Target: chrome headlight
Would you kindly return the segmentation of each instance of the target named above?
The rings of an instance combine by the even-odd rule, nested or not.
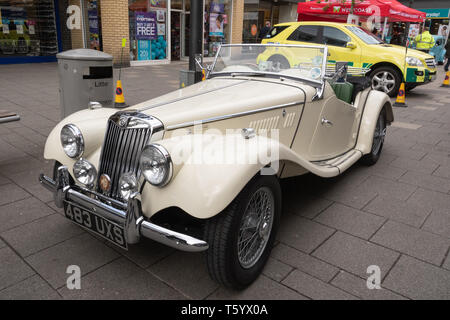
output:
[[[71,158],[77,158],[83,155],[84,149],[84,141],[83,136],[80,130],[76,126],[72,124],[68,124],[62,128],[60,137],[62,146],[67,156]]]
[[[88,187],[89,187],[93,186],[95,181],[96,181],[97,176],[97,172],[93,164],[92,164],[86,160],[82,159],[81,159],[76,162],[75,163],[73,167],[73,172],[76,179],[82,184]]]
[[[414,57],[408,56],[406,59],[407,64],[411,66],[423,67],[424,66],[423,64],[420,60],[420,59]]]
[[[125,173],[120,177],[119,182],[119,191],[122,198],[123,199],[127,201],[130,197],[133,192],[137,192],[138,190],[138,184],[137,179],[135,175],[131,173]]]
[[[165,148],[160,145],[154,144],[146,146],[142,152],[140,159],[140,168],[146,180],[152,185],[161,187],[165,185],[169,182],[172,177],[172,162],[169,154]]]

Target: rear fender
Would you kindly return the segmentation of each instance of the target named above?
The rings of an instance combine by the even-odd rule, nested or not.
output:
[[[394,121],[394,117],[390,98],[384,93],[379,91],[371,90],[367,99],[366,105],[362,117],[359,131],[357,143],[355,149],[360,150],[363,154],[367,154],[371,152],[374,133],[378,117],[383,108],[385,109],[386,117],[386,122],[388,126]]]

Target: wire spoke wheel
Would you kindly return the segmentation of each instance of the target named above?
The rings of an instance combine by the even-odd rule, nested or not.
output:
[[[384,119],[383,117],[379,117],[377,123],[374,134],[373,142],[372,147],[372,153],[374,154],[378,154],[381,147],[384,142],[384,141],[386,134],[386,127],[384,124]]]
[[[246,208],[242,218],[238,236],[238,259],[241,266],[246,269],[253,267],[257,262],[264,251],[270,236],[274,219],[275,201],[274,197],[270,189],[266,187],[262,187],[253,194]]]

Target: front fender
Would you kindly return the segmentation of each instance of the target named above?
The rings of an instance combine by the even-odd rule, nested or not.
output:
[[[281,164],[287,162],[299,167],[305,172],[309,171],[323,177],[332,177],[339,174],[339,170],[335,167],[318,166],[293,151],[290,147],[280,143],[276,137],[269,137],[258,135],[249,139],[244,139],[241,134],[226,135],[217,134],[198,137],[191,135],[174,137],[157,142],[165,147],[170,154],[173,162],[173,178],[164,188],[155,187],[146,182],[142,192],[142,207],[144,215],[150,218],[156,213],[168,207],[179,207],[191,216],[202,219],[213,217],[225,209],[256,174],[279,174],[281,170]],[[218,152],[219,156],[215,157],[210,154]],[[225,157],[220,156],[221,152]]]
[[[389,126],[394,121],[394,117],[390,98],[385,93],[373,90],[371,90],[367,99],[366,105],[362,117],[359,131],[357,143],[355,149],[360,150],[363,154],[367,154],[371,152],[374,132],[376,126],[377,120],[382,109],[384,108],[386,113],[386,121]]]

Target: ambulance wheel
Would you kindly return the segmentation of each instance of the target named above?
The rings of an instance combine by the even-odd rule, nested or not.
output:
[[[370,75],[371,80],[373,89],[384,92],[391,97],[396,97],[398,93],[402,80],[402,75],[396,70],[390,66],[382,66],[375,69]]]

